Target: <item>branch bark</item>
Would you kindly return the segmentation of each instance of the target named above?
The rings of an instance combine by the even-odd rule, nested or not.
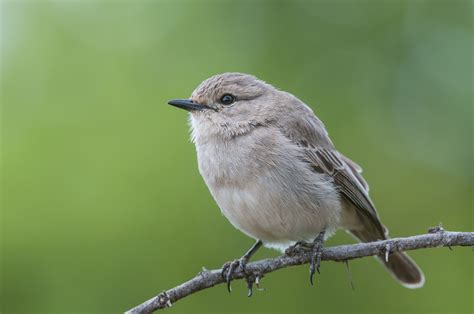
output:
[[[403,238],[395,238],[387,240],[365,243],[361,243],[325,248],[322,253],[321,260],[344,261],[369,256],[384,256],[396,252],[428,248],[462,246],[474,246],[474,232],[452,232],[446,231],[440,227],[429,228],[428,234],[419,235]],[[206,270],[201,272],[196,276],[190,280],[178,286],[163,292],[126,312],[126,314],[147,313],[151,313],[159,309],[169,307],[177,301],[191,294],[225,282],[221,275],[221,269],[217,270]],[[254,274],[249,278],[254,281],[261,278],[266,274],[284,268],[308,263],[310,259],[310,254],[306,251],[301,250],[295,251],[291,254],[287,254],[274,258],[260,260],[246,265],[247,273]],[[236,279],[241,279],[247,276],[238,268],[235,272],[233,278]],[[387,254],[387,247],[389,251]]]

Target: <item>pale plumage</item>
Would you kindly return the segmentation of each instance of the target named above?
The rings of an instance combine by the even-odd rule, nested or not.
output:
[[[237,73],[225,73],[206,79],[193,93],[190,100],[180,100],[169,103],[190,110],[190,120],[193,141],[196,147],[200,172],[225,217],[239,230],[271,247],[283,249],[298,241],[311,241],[323,230],[327,237],[339,228],[345,229],[362,241],[370,241],[387,238],[386,231],[368,194],[368,185],[361,175],[361,168],[334,148],[322,122],[316,117],[311,109],[293,95],[276,89],[272,86],[249,75]],[[396,253],[385,265],[398,280],[408,287],[421,286],[424,280],[422,273],[406,254]]]

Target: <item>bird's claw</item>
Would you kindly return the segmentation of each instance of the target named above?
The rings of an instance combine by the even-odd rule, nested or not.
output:
[[[320,270],[321,258],[323,249],[323,245],[325,233],[325,231],[322,231],[311,244],[303,241],[298,241],[293,245],[286,249],[285,254],[289,256],[293,256],[297,254],[304,253],[309,251],[311,255],[310,258],[310,281],[311,285],[314,285],[314,275],[316,271],[320,274]]]
[[[247,284],[248,292],[247,296],[250,297],[253,295],[253,286],[255,282],[258,291],[263,290],[260,286],[260,281],[263,276],[260,272],[254,272],[248,273],[246,266],[246,262],[242,257],[241,259],[237,259],[233,261],[228,262],[223,265],[221,273],[222,278],[226,280],[228,292],[232,292],[231,283],[233,279],[233,275],[239,266],[241,271],[244,274]]]
[[[247,284],[248,292],[247,297],[251,297],[253,294],[253,287],[254,281],[252,280],[248,280],[247,278]]]
[[[311,243],[309,243],[302,241],[298,241],[293,245],[289,247],[285,250],[285,254],[288,256],[293,256],[297,254],[302,252],[306,252],[312,250],[312,246]]]
[[[321,255],[322,249],[320,250],[314,251],[311,256],[310,263],[310,284],[313,285],[314,285],[314,275],[317,270],[318,275],[319,273],[320,275],[320,271]]]
[[[232,291],[231,287],[231,283],[233,275],[238,266],[239,268],[240,266],[241,271],[246,274],[246,264],[244,260],[242,259],[236,259],[236,260],[229,262],[225,263],[222,268],[221,274],[222,278],[226,280],[228,292]]]
[[[247,296],[250,297],[253,295],[253,286],[254,282],[257,288],[257,291],[262,291],[266,289],[260,287],[260,281],[263,276],[263,274],[259,273],[253,273],[251,274],[246,274],[246,280],[247,284],[248,292]]]
[[[313,243],[312,254],[311,253],[310,264],[310,284],[314,286],[314,275],[316,271],[320,274],[320,268],[322,252],[323,250],[324,232],[321,232],[318,236]]]

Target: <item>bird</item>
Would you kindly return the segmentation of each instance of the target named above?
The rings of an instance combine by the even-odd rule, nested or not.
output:
[[[198,85],[189,98],[169,100],[168,104],[188,111],[192,141],[195,145],[199,171],[222,213],[233,226],[257,242],[241,257],[225,264],[222,268],[222,273],[230,293],[232,277],[238,267],[246,273],[246,265],[254,253],[262,246],[286,252],[292,248],[300,247],[310,250],[310,284],[316,271],[320,272],[320,264],[324,241],[340,229],[345,230],[361,243],[389,239],[388,230],[382,223],[375,206],[369,195],[369,187],[362,175],[362,168],[335,148],[323,123],[305,103],[292,94],[276,88],[252,75],[238,72],[227,72],[210,77]],[[389,259],[378,256],[381,263],[400,284],[408,288],[418,288],[423,286],[425,279],[422,271],[405,252],[391,252]]]

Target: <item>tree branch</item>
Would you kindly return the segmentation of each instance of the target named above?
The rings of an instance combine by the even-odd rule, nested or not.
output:
[[[428,234],[419,235],[403,238],[396,238],[380,241],[337,246],[323,249],[321,260],[344,261],[369,256],[386,256],[391,253],[412,250],[427,248],[443,247],[462,246],[474,246],[474,232],[452,232],[446,231],[440,227],[429,228]],[[163,292],[147,301],[126,312],[127,314],[146,313],[151,313],[159,309],[169,307],[175,302],[191,294],[225,282],[221,275],[221,270],[206,270],[201,272],[194,278],[176,287]],[[286,267],[304,264],[309,262],[310,258],[310,253],[302,250],[298,250],[275,258],[261,260],[247,264],[246,268],[248,273],[253,274],[250,278],[254,281],[263,277],[263,275]],[[233,279],[241,279],[246,277],[240,268],[236,268]]]

